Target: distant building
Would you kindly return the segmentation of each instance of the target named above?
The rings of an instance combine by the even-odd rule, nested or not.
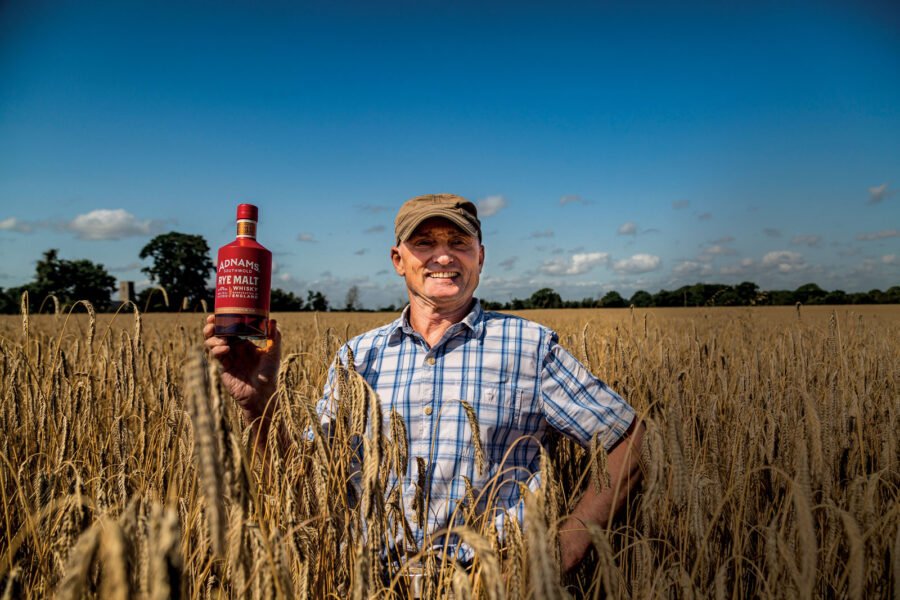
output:
[[[129,301],[134,302],[135,296],[134,281],[119,281],[119,292],[118,301],[122,303]]]
[[[135,290],[133,281],[119,281],[119,291],[117,299],[111,302],[110,310],[114,312],[118,310],[125,302],[135,302]]]

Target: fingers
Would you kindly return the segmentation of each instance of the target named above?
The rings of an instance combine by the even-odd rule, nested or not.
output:
[[[227,340],[223,338],[209,335],[204,342],[204,345],[210,356],[216,357],[220,357],[230,351],[230,347]]]
[[[214,336],[215,324],[214,326],[215,319],[214,315],[207,315],[206,324],[203,328],[204,342],[204,346],[211,357],[219,358],[228,353],[230,350],[227,340],[223,338]]]

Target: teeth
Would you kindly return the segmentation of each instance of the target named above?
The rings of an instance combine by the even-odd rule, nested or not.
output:
[[[458,275],[458,272],[436,272],[434,273],[430,273],[428,277],[437,278],[451,278]]]

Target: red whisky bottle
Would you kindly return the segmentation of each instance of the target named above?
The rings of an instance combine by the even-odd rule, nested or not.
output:
[[[271,274],[271,252],[256,242],[258,211],[256,205],[240,204],[237,209],[237,235],[236,240],[220,248],[218,254],[216,280],[215,319],[215,336],[234,336],[252,339],[263,339],[267,337]]]

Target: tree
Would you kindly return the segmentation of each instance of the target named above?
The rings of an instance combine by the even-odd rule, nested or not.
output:
[[[609,291],[600,299],[600,305],[605,308],[621,308],[626,306],[626,303],[619,293],[615,291]]]
[[[3,291],[5,290],[0,286],[0,314],[11,314],[17,312],[19,305],[13,297],[13,290]]]
[[[632,296],[628,302],[638,308],[653,307],[653,296],[648,292],[644,290],[637,290]]]
[[[307,308],[308,310],[324,312],[328,310],[329,304],[326,297],[319,291],[308,290],[307,303],[308,301]]]
[[[827,293],[815,283],[810,283],[799,286],[794,292],[794,296],[795,302],[800,302],[804,304],[815,304],[820,303]]]
[[[349,288],[346,297],[346,302],[345,311],[358,311],[361,307],[359,303],[359,290],[358,286],[354,285]]]
[[[740,300],[742,304],[747,305],[755,303],[759,292],[759,286],[752,282],[743,281],[734,288],[737,296]]]
[[[71,304],[79,300],[85,300],[91,303],[97,311],[103,311],[109,308],[112,295],[116,288],[116,279],[106,271],[102,264],[97,264],[85,259],[71,261],[59,258],[57,249],[46,250],[36,266],[35,281],[21,287],[9,290],[9,294],[18,304],[18,298],[26,289],[29,293],[30,310],[36,310],[47,296],[51,294],[55,295],[61,303]]]
[[[540,308],[560,308],[563,302],[560,295],[550,288],[542,288],[531,295],[531,308],[539,309]]]
[[[270,311],[275,312],[282,312],[301,311],[305,308],[303,299],[297,296],[292,292],[287,292],[278,288],[272,288],[270,294]]]
[[[836,305],[847,304],[849,301],[846,293],[842,290],[835,290],[830,292],[823,298],[822,303],[829,305]]]
[[[171,232],[154,237],[140,252],[139,257],[143,259],[149,258],[153,261],[153,265],[141,269],[151,280],[167,289],[171,308],[182,307],[184,297],[191,303],[197,303],[201,299],[212,300],[212,290],[207,287],[207,279],[215,267],[209,256],[209,248],[203,236]]]
[[[513,298],[510,304],[510,310],[523,310],[531,308],[531,300],[527,299],[523,300],[518,298]]]

